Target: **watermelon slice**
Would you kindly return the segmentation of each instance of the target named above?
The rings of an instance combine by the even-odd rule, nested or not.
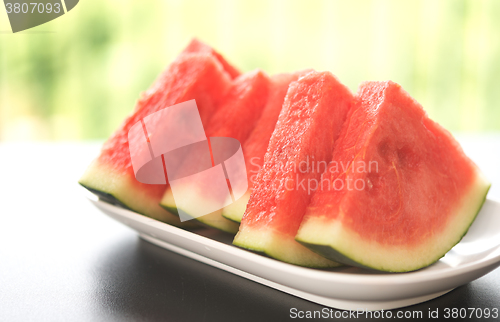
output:
[[[312,164],[325,163],[330,160],[334,142],[345,119],[353,99],[351,92],[329,72],[312,72],[290,84],[275,130],[270,140],[263,167],[259,172],[238,233],[232,244],[253,250],[263,252],[270,256],[283,261],[299,265],[313,267],[328,267],[339,265],[320,256],[298,243],[294,239],[313,191],[321,174]]]
[[[289,74],[276,74],[271,77],[271,81],[268,100],[259,120],[249,137],[245,142],[243,146],[243,150],[247,169],[247,179],[249,188],[244,196],[234,202],[222,210],[222,216],[236,222],[240,222],[243,216],[258,172],[262,167],[265,154],[272,134],[275,128],[289,84],[300,77],[312,71],[308,70]]]
[[[397,83],[389,82],[366,82],[361,85],[357,97],[357,102],[343,128],[334,150],[332,162],[326,174],[331,185],[330,189],[317,190],[309,207],[295,239],[323,256],[346,264],[393,272],[402,272],[416,270],[434,263],[461,240],[481,208],[490,185],[477,167],[465,154],[450,133],[428,118],[422,107],[407,94]]]
[[[142,95],[133,113],[127,117],[118,130],[105,142],[99,156],[93,161],[79,181],[81,185],[94,192],[111,202],[120,204],[137,212],[168,223],[185,227],[194,226],[193,223],[181,223],[178,217],[173,215],[158,205],[168,185],[154,185],[141,183],[135,179],[130,157],[128,142],[128,134],[131,127],[146,116],[165,108],[195,98],[202,121],[205,125],[217,109],[221,100],[231,85],[231,77],[216,56],[208,52],[207,46],[195,41],[197,47],[203,53],[194,53],[193,42],[189,47],[188,51],[180,54],[168,68],[162,73],[149,90]]]
[[[258,70],[253,72],[242,75],[235,79],[225,98],[222,105],[205,128],[206,137],[225,137],[237,139],[242,144],[250,134],[259,119],[267,100],[270,81],[268,75]],[[210,187],[204,187],[201,185],[195,185],[191,183],[186,183],[189,187],[185,186],[178,188],[186,193],[186,195],[178,194],[176,198],[191,199],[191,204],[195,205],[201,209],[207,205],[212,204],[207,198],[210,198]],[[195,219],[209,226],[234,234],[238,231],[238,224],[221,216],[221,209],[215,211]],[[161,206],[174,213],[178,212],[171,186],[165,193],[160,203]],[[184,168],[192,168],[199,167],[195,164],[190,163],[181,165]],[[185,214],[189,215],[189,209],[182,209]]]

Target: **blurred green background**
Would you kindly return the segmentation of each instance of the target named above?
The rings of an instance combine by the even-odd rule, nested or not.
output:
[[[70,12],[52,22],[12,35],[5,10],[0,10],[0,141],[103,139],[110,135],[132,109],[141,91],[146,90],[156,77],[194,36],[218,49],[226,58],[243,71],[261,68],[270,74],[307,68],[330,71],[354,91],[361,81],[390,79],[399,83],[422,104],[432,118],[454,132],[500,132],[500,0],[403,1],[399,0],[309,1],[287,0],[270,1],[256,0],[247,1],[133,0],[83,0]]]

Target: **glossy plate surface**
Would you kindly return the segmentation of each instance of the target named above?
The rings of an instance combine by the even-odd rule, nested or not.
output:
[[[159,246],[207,264],[276,289],[325,306],[349,310],[371,310],[392,309],[416,304],[435,298],[488,273],[500,266],[500,203],[488,199],[465,237],[438,262],[424,269],[408,273],[385,273],[350,267],[346,267],[324,270],[305,268],[281,262],[231,245],[232,236],[216,230],[206,229],[187,231],[102,201],[92,195],[89,200],[103,212],[111,217],[137,231],[142,238]]]

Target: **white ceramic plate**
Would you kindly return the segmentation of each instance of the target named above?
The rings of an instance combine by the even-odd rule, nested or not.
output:
[[[477,218],[462,241],[436,263],[424,269],[408,273],[384,273],[350,267],[346,267],[324,270],[305,268],[281,262],[231,245],[232,237],[222,232],[210,229],[197,230],[192,232],[177,228],[133,212],[90,197],[95,206],[111,217],[137,231],[142,238],[159,246],[207,264],[262,284],[319,304],[340,309],[353,310],[371,310],[392,309],[416,304],[435,298],[488,273],[500,266],[500,203],[488,199]]]

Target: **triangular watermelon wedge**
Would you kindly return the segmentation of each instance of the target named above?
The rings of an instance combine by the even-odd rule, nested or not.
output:
[[[231,76],[236,73],[234,69],[208,46],[195,39],[169,66],[158,78],[148,91],[144,92],[134,111],[104,144],[99,156],[93,161],[79,181],[81,185],[113,203],[117,203],[137,212],[168,223],[186,227],[193,226],[193,222],[181,223],[178,217],[160,207],[159,202],[168,185],[150,184],[143,184],[136,180],[132,166],[129,152],[128,137],[130,128],[145,117],[162,109],[183,102],[195,99],[203,123],[207,124],[208,120],[215,114],[221,100],[231,85]],[[229,68],[229,73],[223,67]]]
[[[208,138],[215,137],[222,137],[233,138],[237,140],[242,144],[246,141],[252,130],[257,123],[260,117],[267,100],[270,81],[268,76],[263,72],[259,70],[241,75],[234,80],[218,111],[213,117],[205,128],[205,133]],[[212,204],[212,200],[208,200],[210,197],[210,188],[193,182],[189,182],[177,188],[183,192],[177,194],[177,197],[185,200],[190,199],[190,206],[194,207],[201,212],[203,207],[207,205]],[[215,228],[234,234],[238,231],[238,224],[221,216],[222,208],[200,217],[192,216],[198,221]],[[160,205],[173,213],[178,213],[175,196],[170,186],[166,191],[160,203]],[[196,164],[190,163],[181,165],[184,168],[193,168],[198,167],[199,160],[193,160]],[[190,215],[190,209],[180,209],[188,216]]]
[[[267,103],[258,122],[250,135],[243,145],[243,149],[247,171],[248,189],[244,196],[234,202],[222,210],[222,216],[236,222],[241,222],[243,216],[258,172],[262,167],[264,160],[264,156],[267,150],[268,144],[274,130],[290,83],[312,71],[313,70],[305,70],[290,74],[286,73],[273,75],[271,81]]]
[[[322,162],[326,163],[331,157],[334,142],[350,108],[353,97],[349,90],[343,85],[330,72],[312,72],[290,84],[276,127],[271,137],[262,168],[259,172],[238,233],[233,241],[235,245],[264,253],[279,260],[299,265],[313,267],[329,267],[339,265],[320,256],[298,243],[294,239],[313,191],[317,186],[321,172],[311,169],[311,162],[318,164]]]
[[[402,272],[420,269],[435,262],[461,240],[479,211],[486,197],[490,185],[473,162],[465,155],[460,146],[450,133],[428,118],[422,107],[405,92],[397,83],[389,82],[366,82],[360,86],[353,109],[346,122],[335,147],[332,161],[324,177],[330,184],[329,189],[318,190],[314,196],[295,239],[320,255],[346,264],[393,272]]]

